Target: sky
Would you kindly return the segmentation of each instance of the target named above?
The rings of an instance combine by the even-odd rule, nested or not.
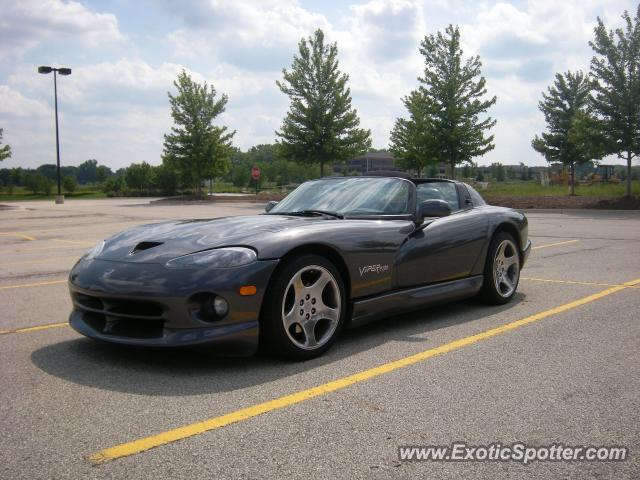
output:
[[[424,65],[418,47],[425,35],[444,30],[448,24],[459,24],[465,56],[480,55],[489,95],[497,95],[497,102],[488,113],[497,120],[494,150],[475,160],[481,163],[544,165],[544,159],[530,147],[531,139],[546,127],[537,103],[557,72],[580,69],[588,71],[592,53],[589,44],[598,15],[610,29],[620,26],[623,10],[634,11],[637,5],[625,0],[540,0],[507,2],[448,0],[373,0],[369,1],[277,0],[130,0],[77,1],[57,0],[3,0],[0,18],[0,128],[4,129],[3,142],[12,146],[13,157],[1,163],[0,167],[35,167],[44,163],[55,163],[53,77],[37,74],[37,65],[72,67],[72,75],[58,78],[62,165],[77,165],[91,157],[115,170],[134,162],[161,163],[163,136],[172,126],[167,95],[182,68],[200,82],[206,81],[229,97],[227,108],[217,121],[235,131],[234,145],[245,150],[256,144],[272,143],[290,102],[274,83],[282,77],[282,68],[289,68],[299,41],[321,27],[330,42],[337,42],[341,70],[348,74],[354,107],[358,110],[362,126],[371,130],[374,148],[387,148],[395,118],[406,115],[401,99],[416,87]]]

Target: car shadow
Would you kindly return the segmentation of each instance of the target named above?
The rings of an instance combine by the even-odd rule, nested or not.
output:
[[[493,307],[481,306],[472,300],[450,304],[392,317],[363,326],[346,330],[329,352],[319,358],[303,362],[293,362],[262,355],[251,357],[221,357],[205,351],[140,349],[96,342],[83,338],[48,345],[33,352],[30,357],[34,365],[48,374],[77,384],[100,389],[141,395],[164,396],[186,396],[237,390],[265,383],[337,362],[343,359],[389,342],[401,342],[424,343],[426,350],[432,332],[460,324],[475,321],[514,308],[525,299],[525,295],[518,292],[508,305]]]

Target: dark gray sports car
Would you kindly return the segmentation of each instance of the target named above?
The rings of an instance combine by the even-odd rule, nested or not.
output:
[[[158,223],[129,229],[101,242],[77,262],[70,274],[69,285],[74,307],[70,317],[71,326],[85,336],[109,342],[132,345],[168,347],[210,344],[219,351],[254,353],[259,345],[275,353],[298,359],[310,358],[326,352],[346,324],[357,324],[442,302],[477,296],[490,303],[501,304],[511,301],[518,285],[520,271],[530,251],[525,215],[515,210],[487,205],[471,186],[450,180],[388,177],[334,177],[305,182],[279,203],[271,202],[262,215]]]

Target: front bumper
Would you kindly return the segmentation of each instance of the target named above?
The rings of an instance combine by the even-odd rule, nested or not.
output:
[[[271,274],[279,261],[275,260],[258,261],[241,267],[225,269],[169,269],[161,264],[144,264],[93,259],[80,261],[72,270],[69,279],[69,287],[74,307],[69,319],[70,325],[81,334],[94,339],[119,344],[153,347],[176,347],[202,345],[211,345],[216,351],[250,354],[257,350],[259,317],[263,299]],[[223,318],[204,322],[194,311],[194,298],[204,294],[212,294],[223,297],[229,305],[229,311]],[[244,296],[239,295],[239,286],[256,285],[256,295]]]

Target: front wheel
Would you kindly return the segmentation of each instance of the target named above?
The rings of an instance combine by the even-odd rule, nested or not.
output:
[[[261,326],[265,330],[261,340],[266,343],[265,347],[272,352],[297,360],[303,360],[316,357],[328,350],[337,337],[343,323],[346,311],[346,299],[343,282],[335,266],[325,258],[317,255],[305,255],[287,264],[277,274],[269,291]]]
[[[500,232],[494,236],[491,242],[487,256],[484,273],[484,282],[480,294],[480,298],[487,303],[497,305],[506,304],[512,299],[515,293],[519,282],[520,268],[520,254],[515,239],[509,234],[505,232]]]

